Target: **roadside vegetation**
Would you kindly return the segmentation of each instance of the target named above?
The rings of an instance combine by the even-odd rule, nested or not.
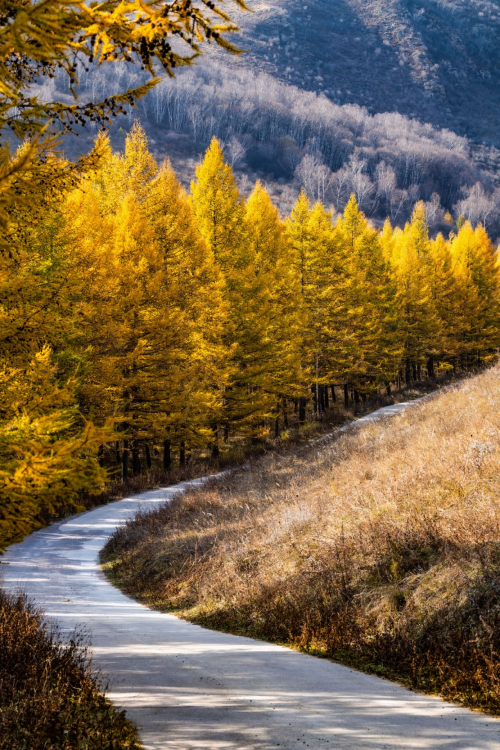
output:
[[[313,447],[291,456],[266,455],[246,468],[178,498],[153,513],[141,513],[116,532],[103,552],[104,569],[118,586],[144,603],[209,627],[279,642],[402,682],[411,687],[491,712],[500,711],[500,515],[498,501],[500,489],[500,368],[496,366],[406,410],[402,415],[346,433],[319,449]]]
[[[105,688],[99,676],[93,673],[84,638],[76,634],[65,640],[47,624],[42,613],[32,605],[26,597],[9,595],[0,589],[0,750],[139,750],[140,746],[134,726],[127,720],[123,711],[118,711],[108,702],[103,693]]]

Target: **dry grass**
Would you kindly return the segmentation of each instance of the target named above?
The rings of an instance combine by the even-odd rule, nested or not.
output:
[[[107,570],[120,586],[151,606],[172,610],[200,624],[286,643],[405,682],[413,687],[494,712],[500,712],[500,368],[495,368],[467,380],[393,419],[344,434],[320,451],[312,449],[293,456],[269,455],[220,483],[192,492],[157,511],[140,515],[116,533],[104,551]]]
[[[0,590],[0,750],[140,750],[134,726],[125,718],[124,712],[117,712],[102,694],[103,684],[92,671],[86,648],[79,634],[64,642],[54,630],[49,629],[41,613],[23,596],[14,597]]]

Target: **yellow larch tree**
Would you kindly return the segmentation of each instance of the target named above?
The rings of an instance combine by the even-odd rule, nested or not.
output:
[[[389,386],[394,380],[398,365],[400,352],[397,331],[397,320],[395,286],[391,278],[391,270],[385,255],[379,232],[374,229],[360,210],[353,194],[335,228],[336,241],[341,246],[345,273],[347,277],[346,309],[344,313],[347,336],[350,342],[348,353],[338,365],[343,371],[344,382],[351,384],[355,391],[361,392],[362,397],[375,391],[383,384]],[[384,232],[390,232],[390,227],[386,226]]]
[[[440,334],[440,323],[431,291],[429,268],[430,244],[426,222],[424,203],[420,202],[414,208],[411,223],[407,224],[403,231],[396,229],[394,233],[394,240],[392,261],[397,293],[397,306],[399,337],[402,354],[402,362],[406,383],[420,378],[422,367],[427,367],[430,359],[438,354],[437,344]]]
[[[267,352],[269,359],[267,365],[268,385],[276,399],[275,435],[279,434],[280,429],[279,418],[283,418],[284,426],[288,427],[288,399],[297,399],[303,395],[303,388],[300,364],[300,339],[302,332],[302,308],[300,304],[300,285],[294,248],[288,237],[285,227],[267,191],[259,181],[248,200],[246,208],[246,222],[248,239],[256,273],[262,276],[268,293],[267,310],[268,314],[266,335],[269,341]]]
[[[293,209],[287,224],[288,233],[295,252],[300,289],[300,303],[303,312],[302,317],[301,355],[303,380],[308,384],[313,396],[315,413],[319,414],[328,402],[328,387],[343,380],[342,364],[352,356],[352,344],[347,317],[347,299],[348,279],[342,243],[337,241],[331,213],[325,210],[321,203],[311,206],[304,191],[302,191]]]
[[[222,282],[211,252],[197,231],[187,198],[169,166],[155,170],[141,130],[137,127],[129,137],[125,154],[121,157],[109,153],[109,163],[103,165],[104,175],[113,173],[113,181],[105,181],[100,173],[94,182],[82,185],[68,203],[68,212],[72,214],[74,241],[79,248],[80,271],[87,291],[80,307],[80,324],[85,332],[85,345],[90,347],[92,367],[82,395],[82,406],[103,418],[109,412],[117,414],[120,431],[124,433],[123,470],[127,474],[130,450],[134,474],[140,471],[140,452],[150,464],[151,448],[161,442],[164,450],[164,466],[169,467],[170,446],[184,450],[209,442],[210,426],[220,404],[225,375],[225,359],[220,337],[225,308],[222,298]],[[133,189],[129,189],[130,156],[134,153]]]
[[[500,344],[500,335],[499,280],[496,251],[482,225],[478,225],[475,231],[467,220],[456,235],[452,239],[450,249],[455,272],[462,285],[464,297],[476,299],[476,304],[469,306],[468,331],[462,338],[460,353],[465,366],[478,363],[485,359],[489,360]]]
[[[268,321],[270,313],[267,274],[257,272],[256,261],[245,220],[246,211],[244,199],[240,196],[231,167],[224,160],[223,151],[214,137],[202,163],[196,169],[196,180],[191,183],[191,194],[196,218],[200,233],[207,242],[224,277],[228,313],[224,333],[224,344],[230,352],[229,381],[224,394],[225,407],[221,423],[226,433],[230,426],[244,434],[257,438],[267,433],[267,423],[275,406],[270,372],[271,354],[271,341],[268,336]]]

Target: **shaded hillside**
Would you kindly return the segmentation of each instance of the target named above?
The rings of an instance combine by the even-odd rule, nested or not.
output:
[[[239,64],[265,71],[302,88],[324,92],[336,103],[355,103],[368,107],[371,112],[397,111],[442,127],[446,126],[473,139],[499,144],[500,138],[497,121],[500,102],[500,62],[496,51],[500,34],[500,9],[497,2],[480,2],[476,0],[367,0],[312,0],[305,4],[292,0],[251,3],[255,13],[238,15],[242,31],[240,44],[249,51]]]
[[[186,187],[194,176],[194,166],[215,134],[224,145],[229,160],[239,173],[241,190],[247,195],[258,177],[264,180],[270,192],[277,191],[281,212],[288,213],[302,185],[312,200],[321,199],[341,212],[351,191],[371,219],[404,225],[416,200],[428,202],[433,231],[450,231],[443,219],[447,210],[456,221],[462,214],[474,224],[481,220],[496,239],[500,232],[500,140],[497,117],[500,101],[500,71],[494,44],[500,30],[500,12],[496,3],[462,3],[362,0],[315,0],[306,6],[292,0],[278,0],[273,6],[257,0],[251,4],[253,13],[235,12],[241,31],[236,41],[247,53],[232,59],[215,48],[193,69],[181,71],[174,81],[168,79],[110,129],[114,147],[121,147],[135,117],[139,117],[149,136],[156,157],[169,156]],[[105,74],[101,71],[81,75],[85,96],[100,97],[141,83],[141,72],[121,64]],[[57,83],[46,91],[47,98],[65,97]],[[75,143],[66,142],[69,153],[75,152]]]
[[[236,169],[242,192],[248,195],[258,177],[264,180],[270,192],[276,194],[281,212],[288,213],[303,185],[312,201],[319,199],[342,212],[351,192],[368,216],[380,222],[389,217],[393,223],[403,225],[410,216],[414,203],[420,199],[429,204],[428,218],[433,227],[449,233],[450,223],[442,222],[447,210],[456,220],[462,213],[474,224],[481,220],[496,239],[500,232],[500,191],[495,186],[495,173],[478,167],[470,142],[449,129],[439,129],[395,112],[372,114],[358,105],[337,105],[324,94],[308,91],[280,81],[271,75],[244,67],[231,68],[226,62],[212,59],[180,72],[175,79],[164,79],[139,105],[138,110],[131,110],[110,131],[115,148],[123,147],[125,134],[138,116],[145,127],[156,158],[168,157],[173,163],[184,185],[188,186],[194,175],[194,167],[214,135],[221,141],[230,164]],[[135,70],[124,65],[115,67],[113,78],[100,72],[82,75],[82,83],[90,95],[99,97],[137,85],[141,79]],[[58,90],[48,94],[55,98],[62,93]]]

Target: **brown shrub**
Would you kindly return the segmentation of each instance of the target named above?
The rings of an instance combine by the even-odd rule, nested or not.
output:
[[[98,676],[93,674],[82,635],[74,634],[68,641],[63,641],[54,630],[49,628],[42,615],[23,595],[12,596],[0,590],[0,750],[132,750],[140,747],[133,727],[122,712],[116,711],[102,694],[103,686]]]
[[[104,551],[108,569],[120,586],[151,605],[176,611],[194,622],[283,642],[406,682],[414,687],[498,713],[500,706],[500,370],[496,367],[406,411],[403,415],[342,435],[325,447],[290,456],[268,455],[248,468],[191,493],[152,513],[140,515],[117,532]]]

